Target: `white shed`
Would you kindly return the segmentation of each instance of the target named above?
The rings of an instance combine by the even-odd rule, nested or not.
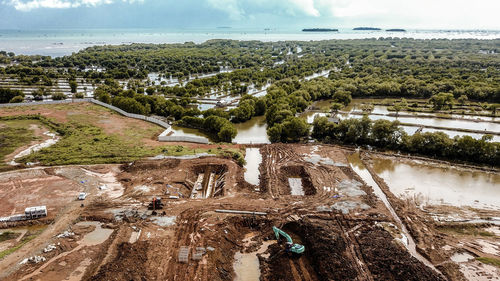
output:
[[[35,207],[29,207],[25,209],[25,213],[26,219],[34,219],[47,216],[47,210],[46,206],[37,206]]]

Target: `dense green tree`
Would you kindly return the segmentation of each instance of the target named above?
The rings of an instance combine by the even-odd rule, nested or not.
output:
[[[429,100],[435,110],[438,110],[451,108],[454,102],[453,94],[449,93],[444,93],[442,92],[432,96]]]
[[[15,97],[18,96],[24,97],[24,94],[19,90],[13,90],[6,88],[0,88],[0,103],[7,103]]]
[[[76,93],[77,89],[77,82],[75,80],[71,80],[70,79],[69,84],[71,91],[71,93]]]
[[[12,98],[9,102],[10,103],[22,103],[24,101],[24,97],[22,96],[16,96]]]
[[[51,97],[53,101],[54,100],[63,100],[67,98],[67,97],[64,93],[58,92],[54,93],[53,93]]]

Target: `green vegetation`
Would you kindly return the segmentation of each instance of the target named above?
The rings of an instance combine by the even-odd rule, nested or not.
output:
[[[16,102],[15,101],[15,99],[18,97],[24,97],[24,94],[19,90],[13,90],[5,88],[0,88],[0,103]]]
[[[22,239],[20,243],[13,247],[0,252],[0,260],[9,255],[13,253],[29,242],[35,238],[36,238],[37,235],[32,235]]]
[[[66,99],[66,95],[62,93],[58,92],[57,92],[53,94],[52,94],[51,98],[54,100],[62,100]]]
[[[186,116],[183,117],[178,124],[184,126],[199,129],[204,131],[215,139],[219,141],[226,142],[230,142],[236,136],[237,132],[233,124],[232,124],[225,118],[214,115],[211,115],[205,118]]]
[[[28,227],[28,230],[21,239],[14,247],[1,251],[0,252],[0,260],[9,255],[13,253],[38,236],[39,235],[45,230],[46,226],[39,227],[37,226],[35,227]]]
[[[500,268],[500,259],[487,257],[478,257],[475,259],[485,264],[487,264],[495,266]]]
[[[20,236],[20,233],[10,231],[6,231],[1,233],[0,234],[0,242],[6,241],[9,240],[15,239]]]
[[[237,133],[232,123],[244,122],[255,116],[265,116],[271,142],[294,142],[308,140],[311,127],[297,116],[315,101],[322,99],[332,99],[331,111],[335,113],[350,103],[352,98],[397,98],[401,101],[389,105],[396,115],[401,111],[432,111],[471,114],[475,113],[496,115],[500,102],[500,57],[491,53],[498,53],[499,40],[425,40],[382,38],[381,39],[271,42],[220,40],[211,40],[201,44],[136,44],[117,46],[95,46],[65,57],[21,56],[0,52],[0,61],[13,64],[0,69],[0,76],[8,76],[22,83],[41,88],[35,95],[35,99],[43,98],[54,79],[67,79],[74,94],[80,80],[98,86],[94,93],[97,99],[121,108],[128,112],[147,115],[152,114],[167,117],[181,125],[202,130],[218,141],[230,142]],[[347,120],[334,124],[321,117],[314,125],[313,136],[319,141],[372,146],[441,158],[461,160],[495,165],[499,163],[499,145],[486,136],[479,141],[466,136],[450,138],[441,133],[426,133],[409,136],[403,132],[397,123],[387,121]],[[214,109],[198,111],[195,98],[215,94],[241,97],[237,107],[226,112]],[[72,124],[73,138],[68,148],[77,143],[79,138],[91,141],[100,149],[117,142],[88,125]],[[123,146],[132,148],[123,152],[112,147],[105,158],[120,161],[150,153],[120,138]],[[83,159],[79,151],[89,154],[92,159],[91,142],[79,143],[77,151],[62,151],[64,156]],[[273,83],[267,90],[267,95],[260,97],[246,95],[251,88],[258,89],[269,83]],[[179,83],[173,86],[164,81],[151,81],[147,75],[153,72],[161,78],[177,78]],[[318,78],[308,81],[301,81],[305,77],[321,70],[331,70],[328,78]],[[19,93],[5,92],[3,100],[10,102]],[[215,73],[202,78],[186,79],[203,73]],[[364,106],[362,110],[368,114],[374,107]],[[122,160],[117,156],[119,152],[125,155]],[[96,71],[95,66],[105,71]]]
[[[452,159],[496,166],[500,161],[500,143],[494,142],[490,142],[491,136],[486,135],[481,139],[477,140],[469,136],[457,136],[453,138],[448,137],[445,133],[439,132],[432,133],[428,132],[411,135],[406,134],[400,126],[398,121],[381,120],[371,121],[366,115],[361,119],[350,119],[342,120],[337,124],[330,122],[324,117],[319,117],[314,120],[313,127],[312,137],[320,141],[328,143],[336,143],[374,146],[379,148],[395,150],[445,159]]]
[[[449,93],[439,93],[437,94],[432,96],[429,100],[435,110],[447,109],[451,109],[453,105],[454,101],[454,99],[453,94]]]
[[[110,163],[121,163],[152,155],[151,150],[142,146],[137,146],[135,142],[131,141],[125,141],[117,136],[104,134],[102,129],[94,126],[75,123],[70,123],[57,126],[57,130],[63,137],[60,141],[53,145],[21,159],[22,162],[39,162],[46,165],[85,164]]]
[[[0,123],[0,171],[8,167],[4,161],[5,157],[14,152],[18,148],[31,142],[38,139],[33,135],[33,131],[29,128],[31,124],[36,124],[36,121],[26,120],[22,120],[2,121],[6,119],[1,118]]]
[[[168,145],[159,147],[150,147],[143,144],[142,140],[145,134],[152,133],[145,129],[132,128],[122,131],[123,135],[105,133],[104,130],[91,124],[96,120],[91,116],[82,114],[72,115],[71,121],[61,124],[39,115],[12,116],[8,117],[0,117],[1,121],[18,123],[23,122],[27,123],[37,121],[61,135],[61,139],[55,144],[18,160],[22,163],[31,162],[39,162],[44,165],[87,164],[114,163],[123,163],[160,154],[168,156],[174,156],[195,154],[204,152],[229,157],[241,164],[244,159],[239,149],[224,149],[213,151],[206,149],[199,149],[195,147],[172,146]],[[26,131],[24,135],[28,138],[33,134],[30,131]],[[58,107],[66,108],[68,105],[58,105]]]
[[[439,226],[438,229],[444,232],[446,232],[458,234],[463,235],[479,236],[488,237],[493,237],[497,236],[494,233],[484,230],[482,226],[466,224],[462,224],[458,225],[449,225]]]

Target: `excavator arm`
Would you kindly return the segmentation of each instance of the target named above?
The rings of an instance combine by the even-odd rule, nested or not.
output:
[[[287,241],[287,243],[289,246],[290,247],[289,250],[294,253],[301,254],[305,251],[305,247],[302,245],[298,244],[294,244],[292,238],[285,232],[278,228],[274,226],[273,225],[273,230],[275,234],[277,240],[279,240],[281,234]]]

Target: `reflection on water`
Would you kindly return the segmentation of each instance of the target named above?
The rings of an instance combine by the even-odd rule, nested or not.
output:
[[[260,152],[259,148],[246,148],[245,157],[246,164],[245,167],[244,179],[249,183],[257,186],[260,184],[259,175],[260,177],[259,167],[262,161],[262,156]]]
[[[269,139],[267,135],[267,125],[265,121],[265,116],[256,116],[246,122],[234,124],[238,132],[236,137],[233,140],[233,142],[241,144],[251,144],[270,143]]]
[[[193,136],[204,137],[208,137],[208,136],[200,132],[200,130],[191,128],[187,128],[174,125],[172,125],[172,131],[174,136]]]
[[[373,168],[376,173],[386,181],[392,193],[400,197],[411,196],[409,197],[419,196],[429,204],[447,204],[457,206],[461,206],[465,205],[474,207],[500,209],[500,175],[481,171],[460,169],[452,166],[436,166],[431,163],[413,162],[400,162],[389,159],[374,158],[373,163]]]
[[[367,185],[371,186],[374,193],[384,204],[387,208],[401,230],[401,234],[402,234],[405,245],[411,254],[426,265],[436,271],[436,269],[428,260],[417,252],[416,248],[416,244],[413,238],[401,220],[388,200],[385,194],[377,183],[376,183],[371,174],[366,168],[362,161],[358,152],[352,154],[347,156],[347,157],[352,169],[360,176]]]
[[[399,120],[401,123],[428,126],[432,126],[452,129],[456,128],[457,129],[480,130],[482,131],[485,130],[489,131],[500,132],[500,124],[495,123],[483,122],[475,122],[471,120],[457,120],[436,118],[418,117],[399,117],[391,116],[375,115],[371,114],[367,116],[372,120],[376,120],[383,119],[393,121]],[[340,114],[342,118],[362,118],[362,115],[344,114]]]

